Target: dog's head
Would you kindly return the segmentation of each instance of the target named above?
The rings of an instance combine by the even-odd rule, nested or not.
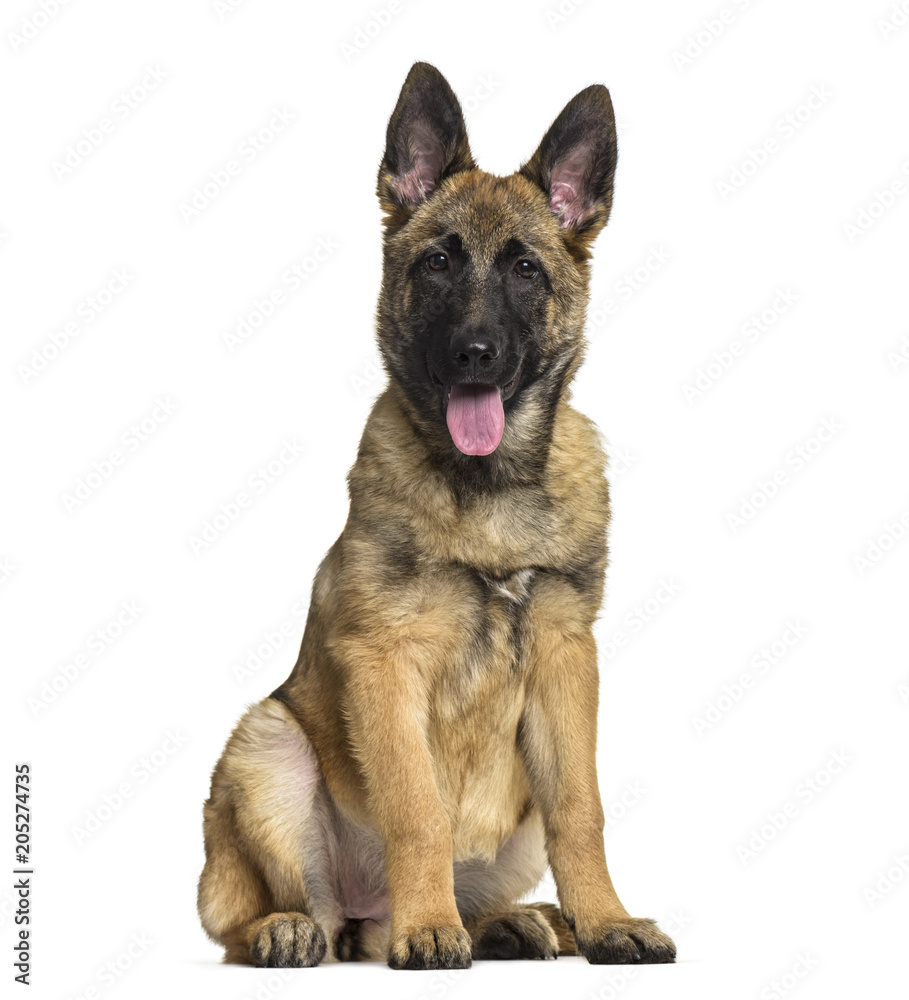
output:
[[[547,446],[555,406],[582,358],[590,245],[609,217],[617,150],[613,111],[608,91],[601,85],[590,86],[571,100],[551,126],[533,156],[514,174],[502,178],[480,170],[472,158],[460,105],[444,77],[431,65],[418,62],[410,71],[388,125],[386,149],[379,172],[378,194],[385,213],[384,274],[378,312],[379,343],[390,375],[401,391],[411,419],[439,448],[481,463]]]

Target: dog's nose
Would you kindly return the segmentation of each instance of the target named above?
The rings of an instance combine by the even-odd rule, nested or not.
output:
[[[499,357],[499,348],[492,338],[479,334],[475,331],[470,331],[455,337],[450,344],[451,357],[457,368],[467,374],[477,375],[490,367]]]

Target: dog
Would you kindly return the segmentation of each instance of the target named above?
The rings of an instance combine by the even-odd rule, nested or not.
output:
[[[632,918],[618,899],[607,871],[595,757],[599,673],[593,627],[602,599],[610,514],[604,455],[595,425],[568,405],[569,386],[582,360],[592,242],[610,214],[617,149],[612,104],[605,86],[590,86],[568,102],[528,161],[509,177],[487,174],[474,163],[459,102],[439,70],[420,62],[412,67],[389,122],[377,189],[384,215],[383,276],[377,311],[378,342],[389,380],[370,413],[349,478],[350,511],[345,528],[318,568],[298,660],[286,682],[242,716],[215,769],[204,813],[205,864],[197,891],[203,929],[225,949],[224,960],[266,967],[309,967],[326,960],[385,960],[394,969],[466,968],[473,959],[545,959],[573,953],[597,964],[674,962],[676,946],[651,920]],[[561,905],[521,903],[550,865]]]

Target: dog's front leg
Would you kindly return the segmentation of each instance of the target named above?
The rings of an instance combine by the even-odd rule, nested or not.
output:
[[[352,739],[365,782],[370,812],[384,840],[391,915],[390,967],[400,969],[467,968],[471,963],[471,942],[458,913],[454,895],[451,828],[437,791],[426,734],[427,705],[418,660],[419,646],[407,643],[377,643],[372,639],[369,650],[359,647],[347,687]]]
[[[549,861],[557,885],[563,916],[575,935],[579,952],[593,963],[674,962],[675,944],[651,920],[631,918],[618,898],[607,869],[603,840],[604,818],[597,781],[595,756],[598,691],[595,640],[588,628],[566,633],[563,627],[548,629],[537,623],[532,642],[521,736],[522,750],[535,795],[543,815]]]

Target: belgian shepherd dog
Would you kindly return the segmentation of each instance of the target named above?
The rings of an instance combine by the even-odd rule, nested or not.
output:
[[[459,102],[437,68],[417,62],[408,75],[388,125],[377,189],[384,216],[383,278],[377,313],[378,341],[389,381],[370,413],[349,479],[350,517],[316,573],[300,655],[287,681],[242,716],[215,769],[204,813],[205,862],[197,901],[204,930],[225,949],[225,960],[269,967],[307,967],[329,960],[382,959],[395,969],[465,968],[475,959],[549,958],[578,953],[594,963],[673,962],[675,945],[650,919],[632,918],[618,899],[607,870],[595,756],[599,674],[593,628],[603,593],[609,504],[603,452],[595,425],[568,405],[569,386],[583,357],[591,245],[610,214],[617,149],[611,97],[602,85],[589,86],[567,104],[529,160],[509,177],[487,174],[474,163]],[[549,863],[560,904],[523,904]]]

